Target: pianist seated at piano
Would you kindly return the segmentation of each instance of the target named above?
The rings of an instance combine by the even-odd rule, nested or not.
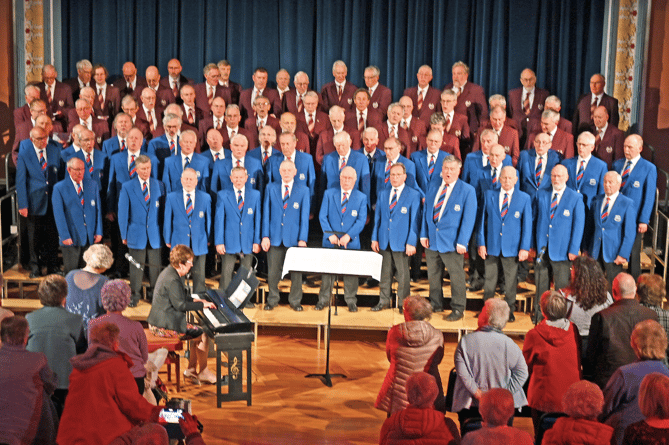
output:
[[[207,368],[207,358],[209,347],[208,338],[200,327],[186,322],[186,315],[187,311],[200,311],[204,308],[215,309],[216,305],[212,302],[193,297],[187,293],[183,277],[189,272],[193,264],[194,255],[192,250],[184,245],[175,245],[170,252],[170,265],[159,274],[154,291],[151,311],[147,319],[152,334],[161,337],[183,337],[191,339],[190,351],[188,367],[184,373],[186,377],[197,379],[201,382],[216,383],[216,375]],[[195,372],[197,366],[200,372]]]

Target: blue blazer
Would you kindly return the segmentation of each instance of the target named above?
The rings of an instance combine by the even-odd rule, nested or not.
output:
[[[297,151],[295,153],[295,163],[297,172],[294,178],[295,183],[302,185],[308,188],[312,199],[315,194],[315,183],[316,177],[313,158],[310,154]],[[282,182],[281,177],[279,172],[280,164],[286,158],[281,152],[269,158],[269,165],[266,169],[266,183],[275,182]]]
[[[568,261],[568,254],[578,255],[584,230],[585,218],[584,204],[581,195],[566,186],[552,221],[550,218],[550,206],[553,191],[552,187],[548,190],[541,190],[536,195],[534,215],[536,220],[536,249],[539,253],[546,245],[549,258],[553,261]]]
[[[594,200],[591,208],[592,218],[594,222],[594,234],[590,251],[592,258],[599,259],[600,252],[605,263],[613,263],[618,255],[629,260],[637,230],[635,205],[632,200],[619,193],[613,205],[605,222],[601,221],[601,208],[606,199],[604,194],[598,195]]]
[[[260,244],[261,224],[261,196],[259,191],[245,186],[244,197],[244,205],[240,212],[234,189],[226,189],[218,192],[214,225],[214,233],[215,245],[225,245],[226,253],[231,254],[243,253],[248,254],[252,253],[253,244]]]
[[[156,250],[162,246],[161,229],[163,225],[163,217],[166,193],[164,184],[153,177],[149,179],[149,203],[145,202],[140,180],[136,178],[123,184],[118,203],[118,222],[122,241],[126,240],[129,248],[140,250],[145,249],[147,245]]]
[[[157,168],[154,166],[157,171],[158,178],[162,177],[164,166],[164,160],[169,157],[172,156],[169,147],[169,145],[166,134],[164,134],[156,138],[151,139],[148,145],[147,152],[158,160]],[[177,156],[179,156],[181,152],[180,143],[180,136],[178,136],[176,146]]]
[[[165,159],[163,172],[162,181],[168,194],[174,191],[182,191],[181,176],[183,172],[182,156],[171,156]],[[207,191],[208,187],[210,167],[209,162],[206,157],[197,153],[192,153],[189,167],[196,171],[198,179],[197,189],[203,191]]]
[[[634,167],[625,185],[619,191],[634,202],[637,219],[637,223],[641,223],[648,224],[653,210],[657,185],[657,171],[656,166],[641,157],[638,162]],[[622,173],[626,159],[622,158],[613,163],[613,169],[622,175]]]
[[[84,246],[88,244],[94,244],[94,237],[98,235],[102,236],[102,210],[100,204],[99,190],[96,182],[88,178],[82,179],[84,205],[82,205],[73,184],[69,177],[67,177],[54,186],[52,200],[54,216],[58,232],[60,245],[64,247],[63,240],[72,239],[74,246]]]
[[[379,193],[374,219],[374,223],[371,240],[378,241],[380,250],[385,250],[390,246],[390,251],[401,252],[406,251],[406,245],[417,246],[420,228],[421,204],[421,193],[405,185],[405,186],[391,215],[389,204],[392,187]]]
[[[84,150],[80,150],[76,151],[73,145],[71,145],[66,148],[62,149],[60,153],[63,163],[66,164],[68,160],[72,157],[76,155],[81,159],[84,160],[83,151]]]
[[[128,170],[128,150],[117,153],[110,158],[109,181],[107,191],[107,205],[106,207],[108,212],[116,212],[119,195],[123,184],[131,179]],[[150,158],[152,167],[151,174],[153,178],[158,179],[158,174],[156,166],[159,163],[155,157],[140,151],[140,154],[146,155]]]
[[[359,234],[364,228],[367,216],[367,197],[361,192],[353,188],[350,194],[346,208],[346,212],[342,215],[341,198],[341,188],[337,187],[326,190],[324,195],[319,214],[319,219],[323,232],[323,237],[322,246],[328,248],[339,248],[335,246],[328,239],[331,234],[324,233],[328,231],[344,232],[350,236],[351,240],[347,245],[347,249],[360,249],[360,241]]]
[[[215,163],[212,172],[210,188],[211,192],[215,195],[221,190],[232,190],[233,188],[230,178],[231,171],[233,167],[231,156],[226,156],[226,158]],[[264,174],[261,162],[246,155],[244,158],[244,165],[247,171],[248,177],[246,184],[247,188],[252,188],[262,193],[264,189]]]
[[[470,184],[470,178],[473,171],[483,168],[482,162],[483,156],[483,152],[480,150],[470,153],[465,157],[462,170],[462,180]]]
[[[191,222],[189,223],[183,198],[183,191],[169,193],[166,200],[163,232],[165,243],[174,246],[178,244],[183,244],[190,247],[196,256],[207,254],[211,230],[211,198],[209,194],[198,189],[194,190],[195,196],[194,210],[192,215]]]
[[[421,226],[421,238],[428,238],[430,245],[430,249],[442,253],[456,251],[457,244],[467,247],[474,229],[477,210],[477,204],[475,190],[472,186],[458,179],[454,184],[449,199],[446,203],[442,216],[436,225],[433,220],[433,211],[434,203],[440,184],[429,189],[426,197]]]
[[[501,184],[499,180],[501,171],[497,173],[498,180],[493,189],[492,174],[490,164],[484,168],[482,167],[476,170],[473,170],[470,175],[470,180],[469,184],[475,187],[477,199],[481,208],[483,204],[484,194],[489,190],[493,190],[497,191],[501,188]],[[505,166],[512,166],[511,156],[507,155],[500,168],[500,169]]]
[[[520,190],[528,194],[534,200],[538,190],[552,190],[552,185],[550,175],[552,168],[560,162],[559,154],[550,148],[547,153],[547,163],[541,183],[537,185],[535,174],[536,149],[521,150],[517,166],[519,173],[519,186]]]
[[[27,208],[29,215],[44,216],[47,212],[54,185],[63,177],[65,170],[60,157],[60,149],[54,144],[49,143],[46,148],[47,172],[46,177],[42,169],[32,143],[29,139],[22,141],[17,159],[16,174],[16,185],[18,205],[19,209]]]
[[[86,167],[85,176],[96,181],[101,195],[101,200],[103,204],[106,204],[106,193],[108,186],[109,164],[109,159],[105,153],[98,149],[94,149],[93,154],[93,170],[92,174]],[[76,154],[73,149],[71,153],[68,157],[63,156],[63,162],[65,163],[72,157],[76,157],[80,159],[85,163],[86,161],[86,153],[82,150],[77,151]],[[73,147],[71,146],[68,149],[61,151],[62,156],[65,152]]]
[[[287,202],[287,208],[283,209],[282,186],[282,181],[269,183],[265,193],[262,214],[262,238],[268,237],[272,246],[279,246],[292,247],[297,246],[298,241],[308,241],[309,217],[311,196],[308,188],[294,181],[292,190]]]
[[[508,257],[517,257],[519,250],[529,250],[532,243],[532,208],[530,195],[514,188],[506,217],[502,220],[499,202],[501,192],[497,190],[489,190],[485,192],[484,197],[482,216],[477,235],[477,245],[486,247],[488,255]]]
[[[433,183],[438,184],[435,186],[439,187],[442,180],[441,176],[443,160],[449,154],[442,150],[438,150],[433,173],[431,177],[429,176],[428,161],[429,153],[425,149],[412,153],[411,160],[415,165],[415,178],[419,189],[425,194]]]
[[[367,202],[369,202],[370,196],[370,172],[367,158],[363,155],[352,149],[351,148],[346,167],[351,167],[355,169],[357,176],[356,182],[353,188],[362,192],[367,198]],[[326,155],[323,159],[321,171],[321,186],[320,190],[324,193],[331,188],[340,188],[339,177],[339,154],[335,151]]]
[[[593,155],[588,162],[585,170],[580,189],[577,187],[578,156],[564,160],[562,164],[567,168],[569,177],[566,186],[572,189],[583,195],[586,212],[590,209],[590,205],[595,196],[604,193],[603,186],[604,176],[608,169],[606,163]]]
[[[391,187],[390,182],[386,183],[385,180],[385,169],[387,161],[386,156],[378,158],[374,165],[373,172],[374,170],[374,177],[372,180],[376,186],[373,187],[375,194],[371,196],[372,203],[375,205],[377,201],[377,197],[380,192]],[[398,161],[405,165],[407,177],[405,184],[410,187],[418,190],[419,188],[416,181],[416,167],[414,163],[404,156],[400,155]]]
[[[249,156],[261,162],[262,165],[262,148],[259,146],[247,152],[247,156]],[[275,155],[281,155],[282,153],[281,151],[276,149],[277,148],[272,147],[270,153],[270,158]],[[262,166],[266,173],[269,166],[269,158],[267,163]]]
[[[119,142],[117,136],[113,136],[103,142],[102,147],[102,151],[106,154],[109,159],[115,154],[121,151]],[[144,139],[142,146],[140,151],[146,152],[148,147],[146,139]],[[126,145],[127,147],[127,140]]]

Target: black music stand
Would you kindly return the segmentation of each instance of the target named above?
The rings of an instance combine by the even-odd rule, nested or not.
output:
[[[287,253],[283,269],[283,276],[288,271],[320,273],[325,273],[335,275],[335,311],[339,287],[338,282],[339,275],[364,276],[371,276],[380,280],[381,266],[381,255],[373,252],[352,250],[319,248],[320,249],[300,248],[290,248]],[[330,358],[331,310],[332,294],[328,304],[328,317],[326,347],[326,363],[325,372],[321,374],[315,373],[306,375],[305,378],[319,378],[327,387],[332,387],[332,377],[338,377],[347,378],[342,374],[331,374],[329,370]],[[302,261],[294,261],[298,256],[302,257]],[[290,263],[296,262],[294,266]]]

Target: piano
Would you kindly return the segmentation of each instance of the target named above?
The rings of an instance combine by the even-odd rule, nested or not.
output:
[[[249,407],[252,403],[252,364],[251,345],[255,339],[254,332],[254,323],[249,320],[242,310],[257,288],[259,283],[255,275],[241,266],[226,290],[216,289],[208,289],[205,294],[199,294],[198,297],[212,301],[218,306],[216,310],[205,309],[195,312],[195,318],[199,320],[200,325],[208,336],[213,339],[216,347],[217,401],[217,407],[221,408],[222,402],[246,400]],[[223,379],[221,372],[223,354],[227,354],[227,385],[228,389],[227,393],[222,393]],[[244,383],[243,372],[244,365],[246,365],[246,380]],[[246,364],[243,361],[246,354]]]

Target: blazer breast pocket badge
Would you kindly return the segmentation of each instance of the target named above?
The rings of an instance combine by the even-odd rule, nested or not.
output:
[[[200,219],[201,218],[204,218],[204,212],[202,211],[200,211],[198,215]]]
[[[401,209],[401,213],[403,214],[407,214],[408,212],[407,208],[406,207],[402,207]]]
[[[621,222],[622,220],[621,216],[619,215],[615,215],[614,220],[616,222]]]
[[[247,214],[248,213],[250,215],[254,214],[253,213],[253,209],[252,208],[248,208]]]
[[[596,180],[595,178],[591,178],[589,182],[589,183],[591,186],[595,186],[596,184]]]
[[[461,206],[457,204],[454,207],[454,211],[459,212],[461,210]]]
[[[294,204],[293,202],[293,208],[297,210],[298,208],[299,210],[299,203],[295,202]]]
[[[514,218],[518,219],[519,217],[520,219],[520,212],[518,211],[517,210],[514,214]]]
[[[96,203],[95,204],[95,200],[91,200],[91,206],[94,207],[95,207]]]
[[[255,183],[255,178],[250,178],[249,180],[250,184],[254,185]]]
[[[299,178],[302,182],[303,181],[305,180],[305,175],[304,173],[300,173]]]
[[[358,214],[357,210],[353,210],[352,209],[351,214],[353,217],[357,217]]]
[[[565,217],[569,217],[570,215],[570,211],[567,209],[565,209],[563,213],[563,214]]]
[[[638,181],[634,181],[633,186],[635,188],[639,188],[640,186],[640,182]]]
[[[159,201],[156,201],[156,206],[158,209],[159,205]]]

